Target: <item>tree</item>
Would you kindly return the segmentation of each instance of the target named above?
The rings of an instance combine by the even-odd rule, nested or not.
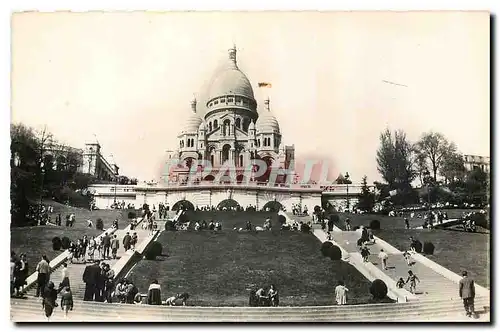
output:
[[[393,136],[389,129],[386,129],[380,136],[380,146],[377,152],[377,169],[389,186],[390,190],[398,189],[402,190],[406,190],[411,187],[411,182],[415,179],[416,175],[414,168],[414,150],[412,144],[407,140],[405,132],[401,130],[395,131]]]
[[[362,183],[361,194],[359,197],[358,205],[357,205],[360,210],[371,212],[372,211],[375,204],[375,194],[371,191],[370,190],[367,184],[367,176],[365,175],[362,179]]]
[[[444,159],[449,155],[456,151],[456,146],[448,141],[441,133],[429,132],[428,133],[424,133],[420,140],[415,144],[416,151],[420,158],[426,161],[426,164],[428,164],[433,176],[435,182],[437,182],[437,178],[438,170],[442,167]]]
[[[461,154],[454,152],[449,153],[444,155],[442,163],[440,169],[440,173],[444,178],[446,185],[454,182],[463,181],[466,175],[466,171],[463,158]]]

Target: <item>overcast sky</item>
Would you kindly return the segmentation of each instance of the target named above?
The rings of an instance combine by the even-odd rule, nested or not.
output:
[[[177,135],[190,111],[190,101],[195,94],[201,100],[217,65],[227,58],[227,50],[235,42],[238,50],[238,65],[251,81],[261,110],[265,96],[271,98],[271,108],[279,121],[285,144],[294,144],[298,158],[320,153],[334,165],[333,173],[349,172],[356,183],[366,174],[370,183],[379,179],[375,159],[379,135],[386,127],[405,130],[412,141],[418,139],[422,133],[430,130],[439,131],[456,143],[460,151],[467,154],[489,155],[490,118],[489,99],[489,14],[480,12],[352,13],[95,13],[14,14],[12,24],[12,121],[39,127],[45,124],[60,140],[79,148],[98,137],[105,156],[112,154],[122,174],[146,180],[157,177],[166,151],[177,147]],[[272,88],[258,91],[257,82],[272,82]]]

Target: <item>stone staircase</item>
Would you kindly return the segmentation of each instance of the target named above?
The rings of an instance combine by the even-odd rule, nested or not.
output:
[[[66,320],[58,307],[51,318],[52,322],[64,321],[107,322],[230,322],[395,322],[418,321],[489,321],[489,314],[482,314],[477,320],[465,317],[461,301],[445,301],[441,300],[410,302],[406,303],[334,306],[261,308],[247,307],[177,307],[98,303],[100,302],[86,302],[75,300],[73,312],[69,312],[69,316]],[[39,299],[11,299],[11,320],[18,322],[35,322],[46,321]],[[478,304],[483,300],[475,299]],[[476,305],[478,311],[483,309]]]

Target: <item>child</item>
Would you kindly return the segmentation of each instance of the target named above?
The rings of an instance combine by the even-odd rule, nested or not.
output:
[[[332,236],[330,232],[327,232],[327,240],[330,241],[332,240]]]
[[[398,289],[399,287],[400,289],[404,287],[405,283],[402,277],[397,281],[396,285]]]
[[[361,254],[363,259],[363,262],[368,262],[368,260],[370,253],[369,249],[365,246],[363,246],[361,250]]]
[[[403,256],[405,259],[408,266],[412,265],[411,264],[410,260],[411,254],[407,251],[406,250],[403,254]]]
[[[415,293],[416,289],[416,283],[417,281],[420,282],[419,278],[410,270],[409,269],[408,274],[409,275],[406,282],[407,284],[409,281],[410,287],[410,291],[413,295]]]
[[[63,292],[61,294],[61,310],[63,310],[65,314],[65,318],[67,318],[68,311],[72,311],[73,309],[73,300],[72,293],[69,286],[64,288]]]
[[[175,300],[178,298],[175,296],[171,296],[173,297],[169,297],[164,303],[164,305],[175,306]]]
[[[189,298],[189,294],[187,293],[176,294],[176,299],[181,299],[182,301],[182,305],[185,306],[186,306],[187,300]]]

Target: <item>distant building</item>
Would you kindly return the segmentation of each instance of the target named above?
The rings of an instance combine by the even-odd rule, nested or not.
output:
[[[490,157],[485,156],[469,155],[465,155],[463,156],[464,160],[464,165],[466,170],[469,171],[476,169],[480,169],[487,173],[491,172],[490,171]]]
[[[118,175],[119,168],[116,164],[110,163],[101,155],[101,146],[97,143],[86,143],[84,150],[57,144],[53,145],[44,152],[43,156],[45,165],[51,165],[53,169],[63,170],[68,169],[86,174],[90,174],[96,177],[97,179],[107,181],[114,181]]]

